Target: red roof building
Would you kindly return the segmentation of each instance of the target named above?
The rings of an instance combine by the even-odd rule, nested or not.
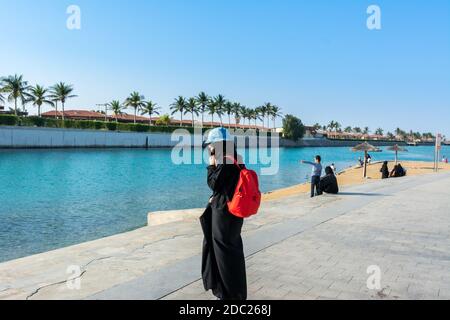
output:
[[[97,120],[104,121],[105,119],[105,115],[100,113],[91,111],[83,110],[67,110],[69,111],[64,111],[64,116],[66,119],[77,120]],[[42,117],[47,118],[61,118],[63,114],[61,111],[55,112],[57,111],[50,111],[45,113],[44,114],[43,112]]]

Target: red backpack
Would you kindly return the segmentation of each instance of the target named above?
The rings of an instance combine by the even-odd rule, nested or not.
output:
[[[248,218],[253,215],[257,214],[261,203],[261,193],[259,187],[258,177],[255,171],[244,168],[242,169],[235,159],[229,158],[230,160],[232,159],[235,165],[239,167],[240,173],[240,177],[232,200],[228,202],[228,208],[229,212],[237,217],[242,218]]]

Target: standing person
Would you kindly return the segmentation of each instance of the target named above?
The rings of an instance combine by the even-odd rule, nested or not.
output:
[[[390,174],[390,172],[388,168],[388,161],[384,161],[384,162],[381,169],[380,170],[381,174],[382,172],[382,179],[386,179],[389,178]]]
[[[364,166],[364,162],[360,156],[358,160],[360,167],[363,167]]]
[[[204,235],[202,259],[202,277],[205,290],[212,290],[213,294],[220,300],[247,300],[246,268],[241,233],[244,219],[234,216],[229,212],[227,204],[233,197],[240,175],[239,166],[243,167],[242,162],[238,157],[233,139],[224,127],[211,130],[206,143],[210,156],[207,171],[207,182],[213,193],[204,213],[200,219]]]
[[[317,155],[315,158],[315,162],[311,162],[302,160],[301,163],[304,164],[309,164],[313,166],[312,168],[311,185],[311,198],[317,195],[321,195],[321,193],[319,189],[320,178],[322,174],[321,156]]]

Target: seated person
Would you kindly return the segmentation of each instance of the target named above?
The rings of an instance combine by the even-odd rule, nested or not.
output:
[[[391,170],[390,177],[398,178],[396,177],[404,177],[406,174],[406,169],[405,171],[401,165],[402,164],[397,164],[399,165],[396,165],[392,171]]]
[[[382,179],[386,179],[389,178],[390,174],[388,167],[388,162],[386,161],[385,160],[380,171],[382,174]]]
[[[331,167],[330,168],[329,166],[325,168],[325,172],[326,174],[325,176],[321,178],[319,185],[319,190],[322,194],[324,192],[330,194],[337,194],[339,191],[337,179]]]
[[[398,177],[402,177],[406,176],[406,170],[400,165],[402,164],[398,164],[397,169],[397,175]]]

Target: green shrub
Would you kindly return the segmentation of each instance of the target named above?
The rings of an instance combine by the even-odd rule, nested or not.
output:
[[[159,126],[169,126],[171,120],[170,115],[166,114],[163,115],[162,114],[156,122],[156,125]]]
[[[107,129],[111,131],[113,131],[117,130],[117,123],[115,122],[107,122],[106,125]]]
[[[11,115],[0,115],[0,125],[6,125],[11,126],[18,125],[19,121],[19,119],[17,116]]]
[[[303,137],[305,133],[305,129],[303,124],[301,120],[296,117],[292,115],[286,115],[284,119],[283,120],[283,129],[284,137],[291,140],[296,141],[297,141]]]
[[[146,132],[150,131],[150,127],[149,125],[139,124],[134,124],[132,126],[131,125],[132,131],[139,132]]]
[[[94,123],[92,121],[80,120],[78,121],[76,121],[76,127],[74,128],[81,129],[94,129]]]
[[[71,120],[65,120],[64,123],[64,128],[77,128],[77,121]],[[60,123],[62,123],[61,120]]]
[[[25,117],[19,118],[19,125],[24,126],[30,126],[34,127],[35,126],[40,127],[44,127],[45,125],[45,119],[35,116],[31,116],[33,117]]]
[[[119,123],[117,126],[117,130],[122,131],[131,131],[130,126],[130,124],[128,123]]]
[[[34,127],[63,128],[72,129],[99,130],[106,130],[113,131],[115,130],[127,132],[143,132],[166,133],[171,133],[178,129],[182,129],[194,134],[195,129],[191,127],[169,126],[161,125],[151,126],[144,123],[133,124],[135,123],[116,123],[115,121],[107,122],[103,121],[81,120],[72,120],[66,119],[66,120],[50,118],[43,118],[34,116],[28,117],[19,117],[12,115],[0,115],[0,125],[9,125],[14,126],[14,125]],[[211,128],[203,128],[203,133]]]
[[[54,128],[59,128],[61,125],[61,120],[53,119],[45,119],[45,127]]]
[[[91,122],[93,123],[93,129],[97,130],[104,129],[106,128],[105,123],[101,121],[95,121]]]

